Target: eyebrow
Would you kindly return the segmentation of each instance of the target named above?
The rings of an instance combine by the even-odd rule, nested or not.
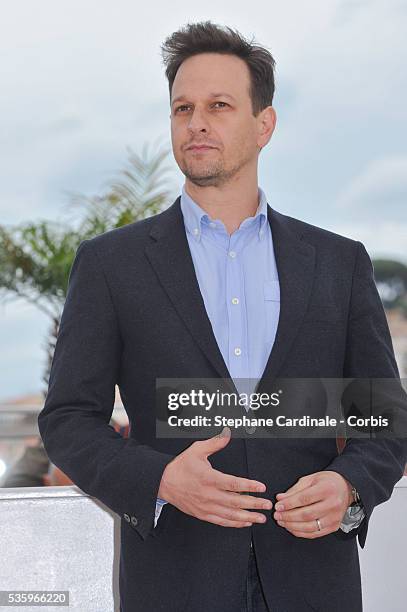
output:
[[[234,97],[232,95],[225,93],[211,93],[210,92],[209,97],[214,98],[221,97],[225,97],[229,98],[234,101],[236,101]],[[175,103],[179,101],[184,101],[188,99],[185,95],[181,95],[176,98],[172,101],[171,106],[175,104]]]

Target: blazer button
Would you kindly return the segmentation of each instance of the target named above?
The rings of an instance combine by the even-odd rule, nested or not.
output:
[[[131,516],[131,523],[134,527],[135,526],[138,524],[138,520],[135,516]]]
[[[126,521],[130,523],[130,519],[131,520],[129,515],[125,513],[123,516]]]

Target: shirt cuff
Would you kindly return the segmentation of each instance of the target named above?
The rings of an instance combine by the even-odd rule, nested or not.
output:
[[[163,507],[167,503],[166,501],[161,499],[162,498],[157,498],[156,503],[155,512],[154,525],[154,529],[156,526]]]

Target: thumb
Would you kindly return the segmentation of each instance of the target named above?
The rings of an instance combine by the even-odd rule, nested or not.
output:
[[[220,450],[226,446],[229,442],[231,438],[231,431],[229,427],[225,426],[219,434],[213,437],[203,441],[199,441],[199,445],[203,452],[205,456],[210,455]]]
[[[295,493],[297,493],[307,488],[313,484],[313,479],[309,477],[314,475],[307,475],[302,477],[291,487],[284,492],[280,493],[277,493],[276,497],[278,497],[281,501],[285,497],[287,497]]]

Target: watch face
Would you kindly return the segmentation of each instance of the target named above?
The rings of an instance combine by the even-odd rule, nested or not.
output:
[[[352,503],[349,509],[349,515],[353,518],[358,517],[362,514],[363,510],[361,505],[356,503]]]

